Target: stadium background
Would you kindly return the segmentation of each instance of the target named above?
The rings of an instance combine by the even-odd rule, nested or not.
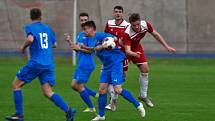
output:
[[[123,5],[125,9],[126,19],[129,14],[133,12],[137,12],[141,14],[142,18],[150,21],[157,30],[163,35],[166,40],[178,50],[178,53],[215,53],[215,34],[212,33],[215,31],[215,15],[214,17],[215,10],[214,6],[215,2],[214,0],[203,0],[205,1],[197,0],[89,0],[78,0],[78,13],[83,12],[88,12],[91,19],[96,21],[99,31],[102,31],[108,19],[112,18],[112,10],[114,5]],[[52,26],[57,35],[59,47],[58,49],[62,51],[68,51],[68,47],[65,42],[62,42],[63,38],[63,33],[68,32],[72,33],[73,29],[73,0],[0,0],[0,25],[1,23],[0,32],[0,52],[8,52],[12,51],[17,50],[23,42],[24,38],[23,29],[22,29],[25,24],[30,22],[29,17],[29,8],[34,7],[38,7],[42,8],[44,14],[43,18],[45,22]],[[153,52],[157,52],[161,53],[166,52],[158,43],[148,36],[142,41],[145,46],[146,52],[152,53]],[[78,30],[80,30],[78,22],[77,24]]]

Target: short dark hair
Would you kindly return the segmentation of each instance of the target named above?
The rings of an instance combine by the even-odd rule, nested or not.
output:
[[[123,7],[118,5],[114,7],[114,11],[116,9],[124,11]]]
[[[31,20],[36,20],[41,19],[42,13],[40,9],[38,8],[34,8],[30,10],[30,16]]]
[[[95,31],[96,29],[96,25],[94,21],[88,21],[84,23],[80,26],[83,28],[87,26],[90,27],[92,27]]]
[[[83,12],[79,14],[79,17],[84,16],[85,16],[89,17],[88,13]]]
[[[134,13],[129,16],[129,20],[130,24],[131,22],[135,22],[139,20],[140,20],[140,15],[138,13]]]

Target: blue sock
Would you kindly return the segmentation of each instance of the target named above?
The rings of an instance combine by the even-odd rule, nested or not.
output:
[[[54,93],[50,99],[51,101],[55,103],[55,105],[62,109],[66,114],[69,110],[69,107],[59,95],[55,94]]]
[[[88,93],[86,89],[84,90],[81,92],[80,91],[80,95],[83,101],[87,104],[89,108],[94,108],[92,102]]]
[[[98,100],[99,110],[99,114],[101,117],[105,115],[105,108],[107,101],[107,94],[100,94]]]
[[[96,92],[92,90],[85,86],[86,91],[87,91],[90,96],[96,97]]]
[[[23,116],[23,100],[22,91],[20,90],[15,90],[17,91],[13,91],[14,101],[16,112],[17,115],[22,116]]]
[[[136,108],[140,105],[139,103],[132,95],[128,90],[123,89],[120,95],[124,97],[125,99],[131,103],[133,103]]]

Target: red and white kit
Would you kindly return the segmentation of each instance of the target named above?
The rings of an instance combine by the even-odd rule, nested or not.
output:
[[[117,25],[115,21],[115,19],[111,20],[108,20],[108,21],[105,28],[104,32],[109,33],[117,37],[118,40],[123,39],[121,38],[125,35],[124,34],[126,28],[129,24],[128,22],[124,20],[119,24]],[[128,70],[128,59],[125,59],[123,63],[123,70],[126,71]],[[119,40],[116,44],[118,45],[116,46],[119,46],[122,51],[125,52],[124,47],[124,46],[119,44]]]
[[[126,29],[125,32],[123,39],[123,44],[129,46],[131,46],[131,49],[132,51],[137,53],[140,54],[140,58],[130,57],[129,60],[133,62],[135,64],[143,64],[147,62],[147,61],[146,57],[144,53],[144,49],[141,44],[141,38],[142,40],[147,32],[151,33],[153,32],[153,28],[151,24],[149,22],[145,21],[141,21],[141,31],[139,32],[135,32],[132,28],[130,24]]]

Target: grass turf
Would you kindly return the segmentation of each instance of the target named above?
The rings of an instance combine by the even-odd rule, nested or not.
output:
[[[149,94],[152,98],[155,104],[155,108],[149,108],[145,106],[146,110],[146,117],[142,120],[133,106],[120,97],[117,107],[117,111],[113,113],[108,111],[106,115],[107,121],[141,121],[139,120],[148,121],[215,121],[215,85],[215,60],[205,59],[149,59],[150,69],[150,73]],[[43,97],[38,80],[34,80],[31,84],[26,85],[23,89],[25,121],[64,121],[65,117],[63,112],[52,104],[49,100]],[[81,99],[79,95],[70,88],[70,81],[75,68],[71,64],[71,59],[57,58],[56,65],[56,84],[54,88],[55,92],[62,96],[69,105],[77,109],[76,121],[90,121],[96,114],[82,113],[82,111],[86,106]],[[5,58],[1,57],[0,60],[0,120],[3,121],[5,116],[14,112],[13,97],[12,98],[11,84],[15,74],[25,63],[26,59],[10,57]],[[126,83],[125,82],[124,87],[131,91],[137,98],[139,90],[138,81],[139,75],[138,70],[134,65],[130,65]],[[96,69],[87,85],[94,90],[98,90],[99,80],[100,64],[98,64]],[[96,106],[97,106],[96,99],[91,98]]]

